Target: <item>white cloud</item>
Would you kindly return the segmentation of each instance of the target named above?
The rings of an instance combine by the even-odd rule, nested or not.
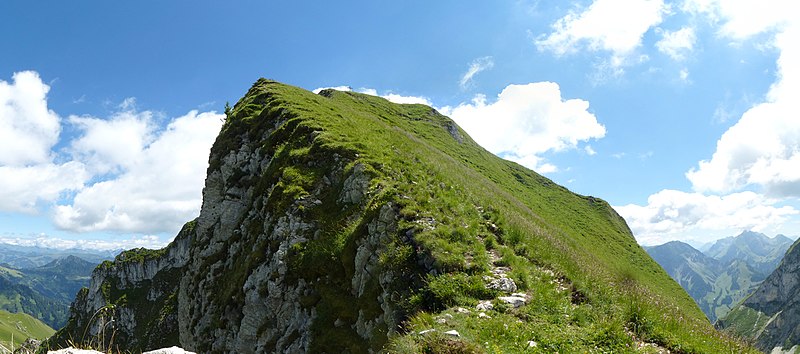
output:
[[[490,55],[486,57],[478,58],[472,61],[466,73],[462,77],[459,83],[462,88],[466,88],[469,84],[475,75],[485,70],[491,69],[494,65],[493,59]]]
[[[60,132],[60,119],[55,113],[47,107],[46,96],[50,88],[42,82],[37,73],[28,71],[13,74],[13,84],[0,80],[0,165],[11,166],[21,166],[51,162],[51,147],[57,143]]]
[[[198,214],[201,203],[201,191],[203,187],[210,149],[220,129],[222,115],[212,112],[200,113],[193,111],[172,121],[162,133],[151,133],[155,130],[150,127],[142,127],[141,123],[150,124],[146,118],[149,114],[128,112],[106,121],[96,118],[81,118],[80,123],[85,132],[75,145],[80,148],[83,156],[91,156],[90,161],[100,160],[102,166],[115,166],[123,171],[113,179],[97,182],[79,192],[70,204],[56,206],[54,221],[59,228],[80,232],[106,230],[144,232],[175,231],[185,222]],[[98,136],[120,124],[134,128],[129,133],[141,135],[124,140],[116,147]],[[152,142],[147,145],[140,144],[150,140],[149,134],[153,134]]]
[[[0,166],[0,210],[31,213],[35,213],[37,209],[37,203],[43,201],[51,202],[57,200],[66,190],[80,190],[89,176],[82,163],[73,161],[60,165],[49,163],[22,167],[14,166]]]
[[[495,102],[489,103],[484,95],[478,95],[469,103],[464,103],[456,107],[445,107],[439,110],[453,119],[482,146],[501,157],[518,162],[541,173],[554,172],[556,167],[545,162],[541,155],[549,151],[558,151],[577,147],[578,142],[602,138],[605,134],[605,127],[599,123],[594,115],[588,111],[589,102],[579,99],[562,100],[559,85],[548,81],[523,85],[509,85],[498,95]]]
[[[352,88],[348,86],[336,86],[332,87],[322,87],[312,90],[313,93],[318,94],[322,91],[326,89],[331,89],[339,91],[343,91],[347,92],[352,91]]]
[[[650,196],[646,206],[632,205],[616,207],[631,227],[641,244],[655,244],[674,239],[703,242],[749,230],[778,233],[796,229],[798,209],[788,204],[800,197],[800,123],[797,119],[798,106],[796,96],[800,89],[800,25],[794,3],[788,1],[764,2],[725,0],[689,0],[684,3],[683,11],[708,17],[712,25],[719,27],[718,36],[739,43],[760,34],[759,39],[768,38],[766,43],[754,43],[755,48],[763,48],[766,44],[780,53],[777,62],[777,77],[763,101],[754,105],[742,115],[738,122],[721,135],[711,159],[702,161],[685,175],[694,187],[695,193],[665,190]],[[689,47],[681,44],[696,40],[676,33],[667,36],[657,45],[661,51],[675,59],[682,59],[684,54],[680,51],[672,53],[671,49]],[[727,120],[731,114],[719,106],[714,119]],[[703,193],[718,193],[722,195],[708,195]]]
[[[681,61],[685,59],[688,53],[692,52],[696,39],[696,35],[694,29],[690,27],[685,27],[675,31],[662,31],[662,39],[655,44],[659,51],[669,56],[674,60]]]
[[[388,93],[380,96],[390,101],[395,103],[404,104],[422,104],[430,106],[433,104],[427,98],[419,96],[406,96],[392,93]]]
[[[27,237],[0,237],[0,243],[23,246],[48,248],[53,249],[77,249],[99,251],[103,251],[138,248],[160,249],[166,246],[168,242],[161,241],[159,237],[154,235],[136,235],[121,239],[83,239],[71,240],[43,235],[39,235],[33,238]]]
[[[387,92],[383,94],[379,94],[377,90],[370,88],[362,88],[355,90],[348,86],[337,86],[333,87],[325,87],[317,88],[311,91],[317,94],[323,90],[327,89],[331,89],[348,92],[353,91],[361,93],[384,98],[394,103],[403,104],[422,104],[432,106],[431,102],[428,98],[420,96],[408,96]]]
[[[76,160],[84,161],[96,173],[118,172],[119,168],[131,168],[144,149],[154,138],[153,133],[156,128],[152,118],[152,113],[148,111],[138,113],[132,110],[127,110],[113,114],[108,120],[85,116],[84,117],[70,116],[68,121],[84,132],[83,136],[71,142],[71,148]]]
[[[697,167],[690,170],[686,175],[696,191],[729,192],[753,186],[761,186],[769,195],[800,198],[800,122],[797,118],[799,107],[796,96],[800,89],[800,18],[788,24],[779,14],[769,16],[759,11],[755,16],[758,22],[770,17],[777,22],[772,25],[762,23],[759,27],[762,31],[777,30],[773,43],[780,52],[777,62],[777,80],[771,87],[764,102],[755,105],[744,113],[737,123],[727,130],[718,140],[715,152],[709,160],[700,161]],[[743,15],[722,7],[721,13],[729,15],[725,33],[735,36],[754,33],[754,27],[736,22]],[[781,11],[786,9],[777,8],[772,11]]]
[[[639,242],[648,245],[658,244],[674,239],[701,241],[711,241],[712,234],[731,236],[743,230],[762,231],[788,221],[791,216],[800,214],[800,211],[788,206],[775,206],[776,201],[750,191],[720,196],[710,196],[697,193],[689,193],[673,190],[663,190],[650,196],[647,205],[641,206],[632,204],[624,206],[615,206],[616,210],[624,217]]]
[[[688,69],[684,68],[679,71],[679,76],[680,80],[685,82],[689,82],[689,73]]]
[[[73,231],[99,231],[174,232],[186,221],[195,217],[199,211],[209,152],[219,130],[224,116],[213,112],[201,113],[194,111],[173,120],[162,131],[149,111],[137,112],[135,98],[126,99],[120,106],[121,111],[107,119],[71,116],[68,121],[84,133],[71,141],[62,141],[72,156],[66,156],[54,150],[62,128],[59,116],[47,107],[48,88],[34,71],[13,74],[13,83],[0,81],[0,200],[0,211],[36,213],[48,206],[42,203],[56,203],[53,218],[57,226]]]
[[[551,51],[557,55],[562,55],[576,52],[584,47],[591,51],[608,51],[612,53],[611,59],[605,64],[614,68],[618,68],[628,63],[633,52],[641,45],[643,36],[651,28],[661,23],[664,15],[670,10],[661,0],[595,0],[585,11],[578,13],[572,12],[560,19],[552,25],[554,31],[546,36],[540,36],[535,42],[540,51]]]
[[[779,0],[750,1],[744,0],[686,0],[683,5],[683,10],[690,13],[705,15],[714,23],[722,22],[720,30],[720,35],[736,39],[744,39],[751,36],[768,31],[779,29],[783,26],[798,20],[798,9],[795,1]]]
[[[61,129],[60,117],[47,107],[47,94],[50,88],[42,82],[38,74],[30,71],[14,73],[12,83],[0,80],[0,187],[0,210],[32,213],[36,212],[38,203],[55,201],[66,191],[80,189],[89,176],[80,162],[70,162],[63,164],[53,163],[54,154],[51,150],[58,140]]]

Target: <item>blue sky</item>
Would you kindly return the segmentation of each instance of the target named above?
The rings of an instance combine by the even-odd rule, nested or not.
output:
[[[641,244],[656,244],[676,239],[698,244],[751,229],[769,234],[800,235],[800,124],[795,106],[800,88],[799,7],[790,1],[647,0],[541,1],[272,2],[254,1],[41,2],[3,1],[0,7],[0,181],[0,241],[100,248],[164,245],[199,210],[208,150],[219,128],[224,102],[234,103],[259,76],[310,89],[337,87],[383,96],[398,102],[424,102],[449,115],[489,151],[523,164],[580,193],[605,198],[625,217]]]

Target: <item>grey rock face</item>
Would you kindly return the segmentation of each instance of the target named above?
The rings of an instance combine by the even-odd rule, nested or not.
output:
[[[190,240],[189,231],[185,228],[164,252],[158,256],[151,256],[149,250],[136,250],[124,252],[118,256],[113,264],[103,264],[95,269],[92,275],[90,286],[79,293],[72,305],[71,312],[72,329],[75,333],[68,334],[76,340],[101,339],[110,344],[113,335],[117,344],[132,348],[148,347],[150,341],[161,341],[161,335],[175,328],[175,324],[161,321],[150,321],[141,324],[145,312],[139,307],[146,307],[158,313],[176,289],[177,279],[168,275],[185,267]],[[144,295],[121,302],[117,301],[119,294],[132,293]],[[166,315],[161,320],[174,321],[173,317]]]
[[[769,319],[762,326],[755,331],[755,343],[758,348],[768,352],[776,347],[791,348],[800,344],[800,250],[800,241],[795,243],[787,253],[778,267],[759,287],[755,292],[732,311],[752,310]],[[721,327],[737,325],[727,318],[721,320],[717,325]]]
[[[106,309],[113,309],[113,322],[127,341],[137,341],[134,351],[177,345],[195,352],[236,353],[289,353],[348,350],[358,352],[377,351],[397,328],[404,315],[398,306],[412,276],[400,272],[427,273],[432,267],[432,260],[416,259],[426,267],[389,270],[382,265],[382,255],[392,243],[413,244],[413,232],[398,230],[398,207],[388,200],[379,200],[371,189],[371,167],[358,160],[357,154],[326,147],[312,146],[313,154],[294,156],[285,152],[294,148],[308,150],[320,133],[288,122],[295,116],[282,109],[263,108],[269,117],[254,113],[254,119],[223,129],[212,151],[200,215],[179,237],[158,256],[134,262],[122,259],[95,272],[90,288],[78,295],[73,308],[79,332],[89,323],[88,335],[100,335],[111,322]],[[136,295],[138,306],[149,307],[149,317],[142,317],[143,309],[122,304],[118,294]],[[348,336],[349,340],[330,339],[332,329],[336,336]],[[358,349],[334,346],[361,343]],[[249,105],[267,107],[266,99]],[[168,338],[158,337],[158,332],[169,333]],[[299,182],[291,179],[300,174]]]

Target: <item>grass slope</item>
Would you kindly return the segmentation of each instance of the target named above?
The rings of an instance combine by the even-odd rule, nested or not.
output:
[[[400,207],[400,229],[413,232],[414,245],[405,244],[398,236],[380,259],[386,269],[409,266],[419,252],[429,255],[438,271],[421,279],[424,285],[402,301],[410,316],[400,335],[393,337],[387,347],[394,352],[439,352],[459,348],[472,351],[513,352],[524,350],[532,340],[541,352],[632,351],[636,341],[653,342],[677,352],[704,353],[752,350],[716,332],[691,298],[637,244],[623,219],[602,199],[578,195],[515,163],[503,160],[480,147],[449,119],[425,105],[398,105],[374,96],[329,90],[317,95],[301,89],[262,79],[233,108],[213,149],[217,152],[235,150],[238,142],[231,138],[250,131],[253,141],[267,130],[272,130],[271,139],[280,141],[289,135],[294,141],[276,146],[264,141],[264,148],[273,150],[275,158],[294,163],[280,164],[279,181],[271,193],[270,202],[280,204],[305,198],[321,175],[315,164],[333,152],[353,160],[348,169],[361,165],[371,177],[369,209],[390,202]],[[337,211],[308,210],[333,216],[332,234],[299,244],[292,250],[298,267],[326,267],[337,254],[346,254],[352,235],[345,220],[336,220]],[[510,276],[531,299],[530,304],[514,309],[497,302],[488,319],[477,317],[477,311],[455,311],[460,307],[473,307],[479,301],[499,295],[485,288],[481,279],[494,267],[509,266]],[[414,334],[428,328],[459,330],[461,337],[421,336]],[[344,340],[323,335],[321,329],[316,342]],[[290,118],[279,126],[271,126],[279,115]],[[213,151],[209,170],[219,167],[213,156],[224,155]],[[348,304],[330,305],[332,309],[347,308]]]
[[[10,313],[0,309],[0,353],[4,352],[4,348],[9,349],[13,346],[15,348],[19,347],[27,338],[33,338],[41,340],[45,339],[52,335],[55,331],[44,323],[24,313]]]

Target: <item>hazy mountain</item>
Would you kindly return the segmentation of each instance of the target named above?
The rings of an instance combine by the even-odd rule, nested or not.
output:
[[[0,243],[0,265],[17,269],[29,269],[43,266],[55,260],[64,258],[70,256],[75,256],[92,263],[98,264],[105,260],[112,260],[121,250],[106,250],[64,249],[49,248],[34,246],[23,246],[4,243]]]
[[[721,239],[710,245],[706,252],[702,252],[683,242],[673,241],[662,245],[645,248],[650,255],[691,295],[712,323],[723,315],[756,288],[777,265],[792,241],[783,235],[770,238],[763,234],[747,231],[737,236]]]
[[[89,262],[78,257],[70,255],[64,258],[56,259],[45,265],[35,268],[21,270],[27,278],[22,282],[45,296],[62,300],[69,303],[81,288],[88,285],[92,272],[98,263]]]
[[[735,259],[743,260],[755,270],[766,275],[770,274],[777,266],[790,246],[792,245],[793,240],[783,235],[778,235],[772,238],[768,237],[763,234],[750,231],[746,231],[737,236],[720,239],[713,244],[704,253],[709,256],[720,261],[724,264],[728,264]]]

